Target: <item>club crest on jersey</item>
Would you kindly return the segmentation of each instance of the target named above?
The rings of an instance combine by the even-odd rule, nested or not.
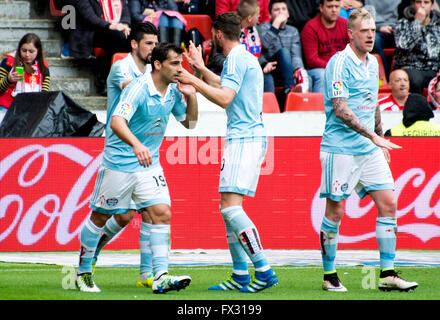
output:
[[[332,81],[333,96],[338,96],[342,95],[343,89],[343,87],[342,82],[338,81],[334,81],[333,83]]]

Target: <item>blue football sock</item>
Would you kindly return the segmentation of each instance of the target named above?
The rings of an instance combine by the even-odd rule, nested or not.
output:
[[[225,223],[227,236],[227,241],[232,260],[233,266],[233,274],[240,275],[244,275],[248,274],[248,265],[246,259],[247,255],[241,244],[238,240],[230,224],[229,220],[223,215],[222,216]]]
[[[324,272],[326,274],[336,272],[335,265],[335,260],[337,248],[338,240],[339,227],[340,223],[334,222],[330,220],[324,216],[321,226],[320,232],[320,236],[321,252],[323,264]]]
[[[232,230],[244,250],[254,265],[256,272],[264,272],[271,269],[269,264],[265,256],[258,232],[255,226],[244,211],[241,206],[232,206],[221,210],[224,220],[229,222]]]
[[[117,222],[113,215],[110,219],[109,218],[103,228],[103,233],[99,241],[94,255],[94,259],[96,260],[102,249],[113,237],[123,229]]]
[[[150,230],[150,246],[152,254],[153,268],[155,278],[159,277],[162,274],[168,272],[168,258],[170,246],[170,225],[160,224],[153,224]]]
[[[140,273],[147,273],[152,272],[152,252],[150,246],[150,242],[151,230],[152,224],[142,222],[141,226],[139,243],[140,241]]]
[[[394,269],[394,261],[395,257],[396,243],[397,223],[396,218],[386,217],[378,217],[376,220],[376,238],[378,243],[380,254],[380,269],[383,271],[387,270]]]
[[[79,260],[78,273],[91,273],[92,269],[92,262],[97,245],[101,236],[101,233],[103,229],[98,227],[88,218],[85,223],[81,231],[80,236],[80,241],[81,247]]]

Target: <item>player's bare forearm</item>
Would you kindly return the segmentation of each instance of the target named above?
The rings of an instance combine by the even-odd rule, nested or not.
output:
[[[194,129],[196,126],[198,119],[198,104],[196,95],[194,94],[195,95],[190,95],[186,96],[187,104],[187,109],[186,118],[185,120],[181,122],[184,127],[188,129]]]
[[[336,117],[343,121],[346,125],[358,133],[370,139],[374,138],[375,134],[363,125],[351,109],[348,107],[347,98],[335,98],[331,100],[334,111]]]
[[[378,135],[382,137],[384,136],[383,131],[381,117],[381,113],[380,108],[381,107],[377,106],[375,112],[375,133]]]
[[[206,67],[206,66],[198,70],[205,81],[210,85],[214,87],[220,87],[220,76],[219,76],[210,70]]]

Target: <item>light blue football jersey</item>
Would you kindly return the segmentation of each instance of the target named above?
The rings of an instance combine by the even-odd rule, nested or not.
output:
[[[124,142],[111,130],[106,137],[102,164],[106,167],[115,170],[126,172],[135,172],[152,169],[160,165],[159,158],[159,151],[169,119],[170,113],[174,115],[177,121],[182,121],[186,119],[186,112],[187,106],[182,94],[177,88],[177,84],[170,84],[164,97],[159,93],[154,84],[150,73],[146,73],[145,76],[134,79],[122,92],[119,103],[116,106],[112,116],[119,116],[127,120],[128,126],[132,133],[148,148],[153,159],[153,164],[145,168],[139,164],[137,157],[133,153],[132,147]]]
[[[375,128],[375,114],[379,84],[378,62],[376,58],[370,54],[367,54],[367,65],[359,59],[348,44],[345,49],[335,54],[329,61],[325,69],[324,80],[325,85],[324,96],[326,120],[325,127],[321,143],[321,151],[344,154],[359,155],[367,154],[373,152],[377,147],[367,138],[359,134],[349,127],[341,120],[335,116],[333,107],[331,101],[334,98],[348,98],[348,106],[355,114],[362,124],[373,132]]]
[[[263,86],[264,82],[262,69],[257,59],[241,45],[237,45],[229,53],[224,63],[221,75],[221,86],[233,89],[237,93],[230,105],[226,108],[227,120],[227,127],[226,138],[236,138],[266,136],[266,131],[262,119]]]
[[[120,96],[123,88],[122,87],[125,82],[140,77],[144,75],[139,69],[136,64],[131,53],[129,53],[126,57],[122,59],[115,62],[112,66],[107,79],[107,126],[106,130],[110,130],[110,122],[111,116],[115,108],[119,101]],[[151,64],[147,64],[146,68],[145,73],[151,72]]]

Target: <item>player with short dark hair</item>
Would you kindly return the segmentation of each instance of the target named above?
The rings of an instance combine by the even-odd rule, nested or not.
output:
[[[228,279],[208,289],[213,290],[239,290],[239,292],[252,293],[260,291],[278,284],[278,278],[270,266],[266,258],[257,229],[242,207],[244,196],[254,196],[258,182],[261,165],[265,155],[267,146],[266,130],[262,120],[263,74],[257,59],[240,44],[241,19],[236,12],[229,12],[217,15],[213,21],[213,40],[217,49],[225,54],[226,58],[220,78],[204,66],[200,50],[190,44],[188,57],[191,65],[203,75],[212,86],[200,79],[186,72],[179,77],[180,82],[191,84],[203,95],[211,101],[226,109],[227,119],[227,130],[220,174],[219,192],[221,193],[220,210],[226,226],[227,239],[233,263],[233,273]],[[250,258],[255,267],[255,279],[251,280],[247,266],[246,255]]]
[[[158,32],[156,28],[152,23],[147,22],[143,23],[135,24],[131,30],[130,37],[130,42],[132,50],[125,58],[117,61],[112,66],[107,81],[107,122],[106,133],[112,132],[110,126],[112,114],[118,103],[123,89],[134,79],[151,72],[151,55],[154,48],[158,43]],[[149,249],[149,238],[151,226],[151,219],[145,210],[141,214],[142,220],[140,234],[140,277],[136,285],[138,287],[151,287],[153,281],[151,252]],[[133,209],[128,210],[126,214],[114,214],[105,224],[102,235],[98,243],[92,262],[92,277],[94,274],[98,257],[103,247],[121,231],[134,217],[136,211],[133,204]]]
[[[107,132],[102,162],[99,169],[95,186],[90,203],[92,213],[82,229],[80,236],[81,247],[77,281],[77,285],[82,292],[100,292],[91,275],[92,261],[103,227],[111,215],[125,213],[129,209],[147,212],[152,221],[149,240],[152,257],[154,278],[152,288],[154,293],[164,293],[170,290],[179,290],[189,285],[191,278],[187,276],[172,276],[168,274],[168,258],[170,246],[170,221],[171,215],[169,190],[159,159],[159,148],[163,140],[170,113],[188,129],[194,128],[198,117],[198,109],[196,91],[192,86],[178,83],[177,77],[183,70],[181,49],[174,44],[162,43],[153,49],[152,56],[153,71],[133,80],[124,90],[113,112],[110,123],[111,132]],[[165,51],[167,59],[157,58]]]

